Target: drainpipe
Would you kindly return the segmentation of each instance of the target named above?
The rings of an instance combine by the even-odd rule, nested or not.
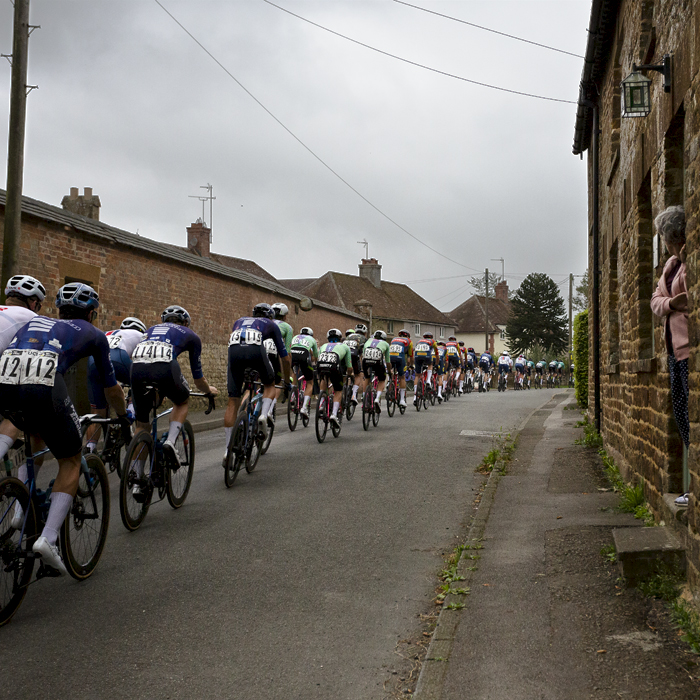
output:
[[[596,431],[600,432],[601,426],[600,369],[600,311],[599,304],[600,282],[599,255],[599,188],[600,184],[599,171],[599,109],[596,103],[591,102],[587,106],[591,107],[593,112],[590,151],[593,185],[592,210],[593,263],[591,296],[592,318],[593,369],[594,377],[594,418]]]

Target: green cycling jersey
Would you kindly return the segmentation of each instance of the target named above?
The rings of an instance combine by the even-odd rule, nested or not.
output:
[[[311,357],[315,360],[317,360],[319,355],[319,350],[317,342],[314,337],[309,335],[299,334],[292,339],[290,345],[290,350],[293,348],[301,348],[309,350]]]
[[[373,338],[369,340],[364,344],[363,351],[363,357],[365,357],[365,351],[370,348],[375,348],[381,351],[385,361],[386,365],[390,367],[391,363],[390,356],[390,347],[389,343],[383,340]]]
[[[291,326],[284,321],[276,320],[275,322],[279,328],[288,353],[290,352],[293,338],[293,330]]]
[[[351,352],[349,347],[342,342],[330,342],[323,345],[320,350],[321,354],[328,353],[333,353],[338,356],[341,367],[343,366],[348,369],[352,370]]]

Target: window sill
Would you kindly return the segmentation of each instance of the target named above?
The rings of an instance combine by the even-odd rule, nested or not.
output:
[[[657,358],[650,358],[648,359],[642,359],[632,363],[631,369],[633,373],[657,373]]]
[[[618,374],[619,372],[619,363],[614,363],[616,364],[612,364],[606,365],[605,370],[604,370],[606,374],[611,375]]]

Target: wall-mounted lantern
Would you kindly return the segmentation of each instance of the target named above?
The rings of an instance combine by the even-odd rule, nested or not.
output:
[[[621,82],[622,94],[622,117],[645,117],[651,112],[651,93],[650,88],[652,81],[640,72],[650,70],[661,72],[664,77],[663,90],[668,93],[671,89],[671,56],[667,53],[663,59],[663,63],[658,65],[639,65],[633,64],[633,72]]]

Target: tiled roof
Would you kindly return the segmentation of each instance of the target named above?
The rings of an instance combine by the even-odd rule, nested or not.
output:
[[[210,257],[223,265],[247,272],[272,282],[280,282],[258,264],[253,261],[216,253],[210,253]]]
[[[299,300],[305,296],[287,288],[266,273],[266,278],[239,268],[224,265],[212,258],[206,258],[196,255],[181,247],[160,242],[110,226],[99,221],[78,215],[68,211],[28,197],[22,196],[22,214],[34,217],[62,225],[67,229],[83,233],[117,244],[169,259],[182,264],[206,270],[212,273],[231,278],[267,291],[278,292],[292,298]],[[0,188],[0,205],[4,210],[6,199],[6,191]],[[319,306],[339,310],[324,300],[314,300]],[[249,264],[262,271],[254,262],[240,259],[234,259]],[[356,313],[356,309],[348,309],[351,313]]]
[[[485,297],[474,295],[452,311],[446,314],[457,323],[457,332],[468,333],[486,332],[485,303]],[[488,298],[489,332],[498,332],[497,325],[506,325],[510,311],[509,304],[500,299]]]
[[[372,314],[374,318],[380,318],[432,323],[438,325],[453,325],[452,320],[446,316],[406,285],[382,280],[381,287],[377,288],[367,278],[336,272],[329,272],[300,290],[307,295],[350,310],[356,310],[355,302],[365,300],[372,304]]]
[[[315,278],[304,278],[302,279],[283,279],[279,280],[284,286],[295,291],[300,292],[309,285],[317,279]]]

